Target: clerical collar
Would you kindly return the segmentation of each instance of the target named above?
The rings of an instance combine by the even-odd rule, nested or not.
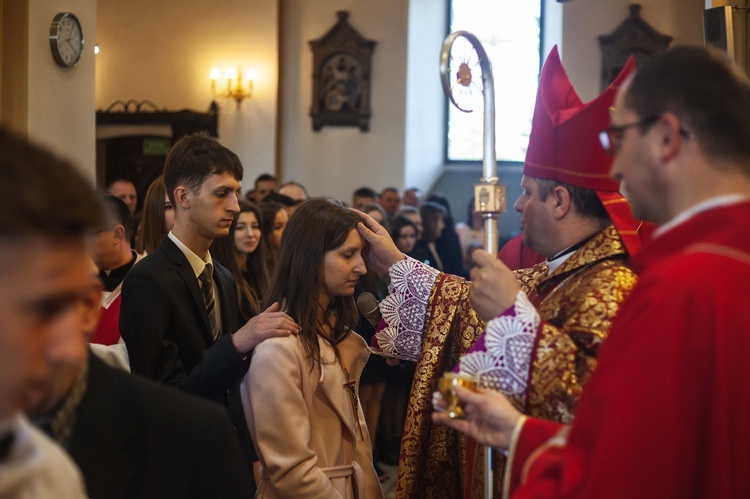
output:
[[[113,291],[123,280],[128,271],[132,268],[137,258],[137,256],[135,252],[131,250],[132,254],[131,260],[126,264],[111,270],[100,270],[99,276],[102,281],[106,291]]]
[[[582,247],[586,244],[597,235],[600,233],[598,232],[581,241],[555,254],[552,258],[547,260],[547,264],[549,268],[550,275],[553,272],[561,265],[576,251]]]

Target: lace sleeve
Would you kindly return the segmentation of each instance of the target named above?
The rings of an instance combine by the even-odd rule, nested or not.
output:
[[[389,288],[389,295],[379,304],[383,319],[372,341],[372,347],[374,352],[384,356],[413,361],[419,360],[426,313],[432,288],[439,274],[437,270],[411,258],[407,257],[392,266],[389,270],[391,281]]]
[[[525,294],[520,290],[516,296],[514,305],[498,317],[489,321],[486,326],[486,334],[460,359],[458,368],[459,372],[475,376],[483,387],[501,391],[512,397],[521,397],[525,395],[528,384],[531,356],[534,346],[536,333],[540,323],[540,316]]]

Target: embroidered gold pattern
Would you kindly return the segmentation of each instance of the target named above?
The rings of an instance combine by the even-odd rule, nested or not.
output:
[[[402,442],[397,497],[424,497],[449,499],[463,496],[463,479],[462,472],[465,467],[465,439],[460,433],[441,425],[433,425],[430,416],[432,410],[431,397],[437,386],[437,381],[444,372],[452,369],[458,361],[459,356],[467,351],[483,332],[484,324],[470,308],[468,298],[469,287],[464,279],[441,273],[433,288],[427,313],[422,350],[411,391]],[[460,338],[459,343],[453,340]]]
[[[531,368],[525,413],[533,416],[565,423],[570,422],[584,383],[596,365],[596,355],[621,304],[636,284],[636,276],[624,261],[626,251],[614,227],[610,226],[575,253],[538,286],[539,293],[547,293],[537,309],[544,322],[537,336],[537,345]]]

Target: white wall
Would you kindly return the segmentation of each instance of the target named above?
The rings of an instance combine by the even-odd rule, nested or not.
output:
[[[446,139],[445,130],[446,99],[440,83],[439,66],[439,56],[447,24],[447,9],[443,7],[437,9],[435,0],[410,0],[409,5],[406,106],[405,188],[416,186],[426,191],[432,187],[438,179],[442,171]]]
[[[296,180],[306,186],[311,195],[330,195],[349,201],[355,188],[366,185],[378,190],[389,185],[404,187],[404,170],[406,115],[406,70],[408,2],[404,0],[283,0],[282,5],[282,34],[283,38],[282,71],[283,77],[280,108],[281,180]],[[350,24],[366,38],[377,42],[373,55],[371,89],[371,116],[369,133],[350,127],[325,127],[319,132],[313,132],[309,115],[312,99],[312,52],[307,42],[322,37],[337,21],[335,11],[348,10]]]
[[[28,108],[26,130],[29,138],[48,147],[61,156],[71,161],[93,181],[95,177],[95,152],[94,135],[95,127],[94,104],[94,57],[93,48],[96,30],[96,0],[49,0],[29,2],[28,55]],[[73,12],[79,19],[85,39],[84,52],[78,65],[69,69],[63,69],[54,62],[48,39],[50,25],[57,12]]]
[[[591,100],[599,94],[600,87],[601,53],[597,36],[611,34],[629,15],[629,6],[634,0],[575,0],[563,4],[562,62],[580,97],[585,101]],[[672,45],[679,44],[703,44],[702,12],[705,0],[639,0],[638,3],[642,6],[640,14],[653,28],[662,33],[673,37]]]
[[[276,114],[278,79],[278,0],[220,0],[178,3],[168,0],[99,0],[98,16],[100,53],[97,57],[96,80],[96,108],[105,108],[116,100],[151,100],[158,106],[172,111],[187,108],[206,112],[212,99],[209,77],[210,70],[215,67],[225,70],[231,67],[254,68],[257,74],[254,95],[237,109],[234,101],[220,98],[219,138],[222,143],[237,153],[245,168],[244,186],[248,187],[260,172],[273,172],[275,163]]]

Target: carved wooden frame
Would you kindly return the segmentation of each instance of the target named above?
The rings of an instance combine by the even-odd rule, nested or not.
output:
[[[602,55],[601,84],[601,91],[604,91],[619,74],[630,56],[635,56],[637,66],[655,53],[666,51],[673,38],[658,32],[640,16],[641,5],[632,3],[629,7],[630,12],[629,17],[610,34],[599,36],[599,42]]]
[[[313,54],[313,83],[312,104],[310,114],[314,131],[320,131],[323,126],[357,126],[363,132],[369,131],[371,83],[371,61],[376,42],[367,40],[348,23],[349,12],[345,11],[337,11],[338,22],[320,39],[309,41]]]

